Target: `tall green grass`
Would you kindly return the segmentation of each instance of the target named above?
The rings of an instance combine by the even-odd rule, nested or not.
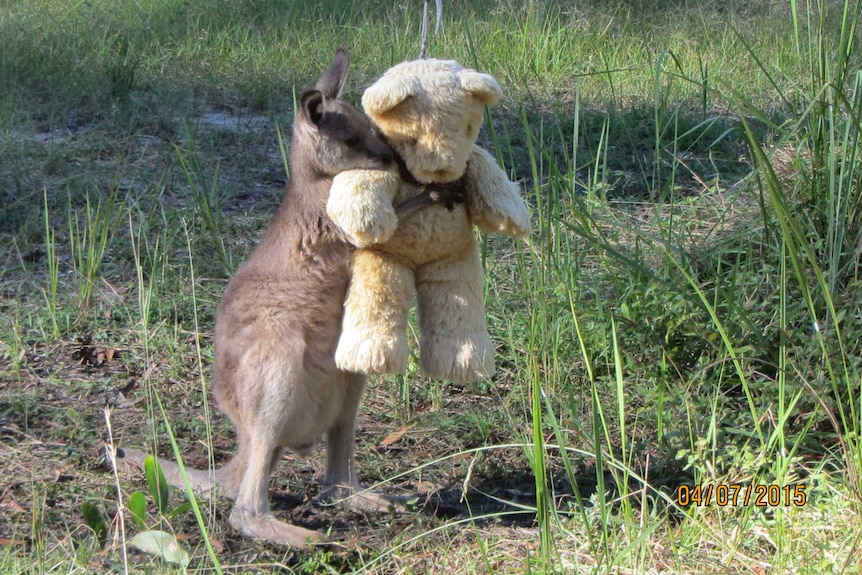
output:
[[[71,205],[71,194],[67,196],[67,210],[69,225],[68,237],[70,244],[69,250],[72,255],[72,260],[78,286],[78,318],[83,319],[90,313],[94,291],[102,275],[102,266],[108,246],[122,218],[121,207],[117,205],[117,190],[111,190],[104,201],[98,200],[93,206],[89,192],[85,196],[85,203],[80,214]],[[57,286],[52,285],[50,290],[55,291]]]
[[[287,94],[293,85],[311,82],[337,46],[344,44],[355,56],[350,82],[356,87],[370,81],[391,64],[418,55],[419,16],[411,3],[365,2],[360,5],[342,0],[322,7],[283,0],[262,3],[209,0],[182,2],[155,0],[117,5],[100,0],[83,3],[12,0],[6,4],[0,26],[5,48],[0,58],[0,76],[4,87],[0,101],[11,109],[35,97],[48,117],[61,123],[72,114],[82,122],[109,116],[138,118],[152,114],[160,102],[176,104],[200,96],[219,104],[242,105],[258,109],[288,109]],[[572,87],[578,82],[589,106],[604,106],[610,98],[615,106],[627,106],[652,91],[650,70],[658,54],[669,53],[688,73],[707,81],[710,68],[735,78],[755,79],[748,96],[758,102],[766,80],[753,74],[756,67],[729,30],[729,26],[751,27],[746,14],[735,15],[736,3],[730,3],[724,16],[707,5],[681,10],[672,1],[656,7],[652,2],[579,3],[566,10],[553,3],[520,4],[488,0],[446,8],[442,34],[431,38],[429,56],[451,58],[481,67],[506,81],[513,90],[560,106],[570,103]],[[777,18],[781,9],[757,5],[756,15],[771,24],[757,30],[757,46],[785,45],[791,31],[789,18]],[[676,83],[674,97],[706,99],[703,86]],[[762,50],[760,55],[768,65],[787,67],[783,51]]]
[[[531,385],[533,422],[531,466],[537,475],[537,516],[544,545],[549,546],[557,516],[547,513],[542,478],[547,472],[540,448],[548,421],[557,436],[561,431],[551,402],[545,407],[538,398],[567,388],[561,333],[579,344],[592,394],[592,434],[595,459],[602,539],[590,539],[592,551],[609,570],[631,550],[610,547],[604,538],[617,522],[635,524],[650,507],[630,508],[628,485],[639,480],[645,493],[663,488],[649,482],[649,468],[630,446],[640,440],[628,428],[643,417],[644,406],[634,407],[631,400],[654,402],[648,409],[664,410],[681,401],[688,417],[652,414],[658,435],[688,438],[677,454],[686,458],[694,482],[792,485],[801,482],[816,491],[820,467],[808,468],[803,452],[818,452],[824,423],[835,435],[828,457],[844,474],[837,479],[858,506],[858,363],[848,351],[860,328],[836,302],[853,302],[859,234],[855,226],[858,107],[856,78],[846,78],[849,62],[858,60],[852,45],[859,13],[859,3],[791,5],[792,13],[814,14],[798,37],[807,35],[809,44],[797,43],[799,66],[811,62],[810,85],[791,99],[785,89],[796,81],[789,72],[768,64],[757,40],[735,31],[757,72],[776,92],[771,101],[792,103],[793,109],[761,109],[746,92],[725,90],[731,83],[719,78],[695,82],[671,53],[659,54],[655,67],[654,166],[644,165],[645,178],[660,201],[653,209],[655,227],[640,229],[606,203],[608,148],[613,142],[604,126],[589,156],[594,170],[589,178],[580,177],[576,144],[569,163],[554,158],[570,139],[559,127],[527,120],[523,123],[540,232],[520,268],[529,345],[513,342],[510,347],[534,350],[525,366]],[[691,218],[700,216],[678,193],[678,175],[692,172],[681,147],[686,135],[706,133],[707,122],[680,130],[683,109],[670,107],[665,95],[679,84],[698,84],[708,95],[725,97],[744,117],[736,132],[723,129],[720,139],[745,137],[754,170],[746,179],[759,193],[760,219],[749,215],[737,229],[708,228],[706,238],[691,236]],[[783,570],[792,567],[793,530],[786,527],[787,510],[777,509],[775,565]],[[713,537],[710,513],[689,512],[695,532]],[[615,461],[613,504],[603,502],[607,487],[601,460]],[[791,150],[790,164],[776,165],[764,149],[764,134],[773,150]],[[705,192],[722,191],[721,182],[693,172]],[[744,531],[759,520],[757,510],[738,511]],[[719,543],[727,552],[741,553],[742,538]],[[598,270],[577,272],[587,250]],[[574,130],[584,121],[575,102]],[[656,390],[643,394],[641,377]],[[499,157],[511,157],[512,149],[502,149]]]

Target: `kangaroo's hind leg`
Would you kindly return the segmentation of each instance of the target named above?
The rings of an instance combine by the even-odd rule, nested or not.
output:
[[[358,409],[367,378],[364,374],[345,372],[339,372],[343,389],[341,410],[334,423],[326,433],[326,464],[323,484],[320,491],[319,500],[325,503],[335,503],[351,509],[367,511],[387,510],[396,507],[405,507],[409,498],[376,493],[363,487],[358,480],[356,473],[355,458],[355,432]]]
[[[302,549],[312,544],[327,541],[323,534],[278,520],[271,513],[268,492],[268,478],[279,460],[283,445],[294,447],[304,445],[306,435],[314,435],[313,423],[308,419],[307,413],[315,411],[305,391],[309,376],[302,367],[302,355],[297,349],[291,350],[287,344],[278,355],[273,348],[257,354],[253,351],[249,352],[241,369],[236,370],[235,375],[244,379],[237,388],[246,390],[239,405],[242,428],[238,457],[241,462],[237,467],[236,494],[230,518],[230,524],[244,535]]]
[[[267,486],[272,464],[281,452],[280,448],[268,449],[270,442],[262,440],[251,445],[245,474],[240,481],[239,489],[230,518],[231,525],[245,535],[292,547],[304,549],[312,544],[327,540],[323,534],[278,520],[271,514]]]

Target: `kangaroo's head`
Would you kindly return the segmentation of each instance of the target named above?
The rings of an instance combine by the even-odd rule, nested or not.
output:
[[[316,173],[331,177],[348,169],[386,169],[393,159],[392,150],[374,131],[371,123],[363,113],[340,98],[347,73],[349,61],[347,52],[342,48],[336,52],[333,62],[317,82],[315,88],[301,94],[294,132],[294,150],[300,152],[303,162],[313,168]]]

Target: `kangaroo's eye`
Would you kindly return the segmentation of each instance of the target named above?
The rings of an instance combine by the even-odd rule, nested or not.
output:
[[[357,136],[352,136],[344,141],[345,145],[352,148],[356,146],[361,142],[361,138]]]

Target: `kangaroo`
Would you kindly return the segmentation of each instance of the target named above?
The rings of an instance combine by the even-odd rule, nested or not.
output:
[[[327,215],[325,207],[333,176],[342,171],[355,168],[385,169],[393,159],[391,148],[376,135],[365,115],[339,98],[348,68],[348,54],[341,48],[313,90],[302,93],[294,126],[290,158],[291,176],[282,202],[261,241],[231,279],[218,306],[215,327],[213,389],[218,406],[233,421],[238,441],[237,455],[218,470],[187,470],[193,489],[203,492],[218,485],[234,500],[229,523],[245,535],[299,548],[327,540],[321,533],[280,521],[271,515],[266,485],[285,448],[305,457],[325,435],[326,463],[319,499],[341,501],[354,508],[373,509],[389,508],[395,499],[364,490],[357,480],[354,459],[355,427],[358,407],[366,382],[366,375],[339,371],[333,357],[341,329],[344,300],[349,280],[349,264],[353,248]],[[395,207],[400,220],[429,203],[463,201],[463,189],[450,193],[434,190]],[[169,482],[183,488],[183,479],[175,462],[160,462]],[[127,448],[124,457],[140,467],[146,454]]]

